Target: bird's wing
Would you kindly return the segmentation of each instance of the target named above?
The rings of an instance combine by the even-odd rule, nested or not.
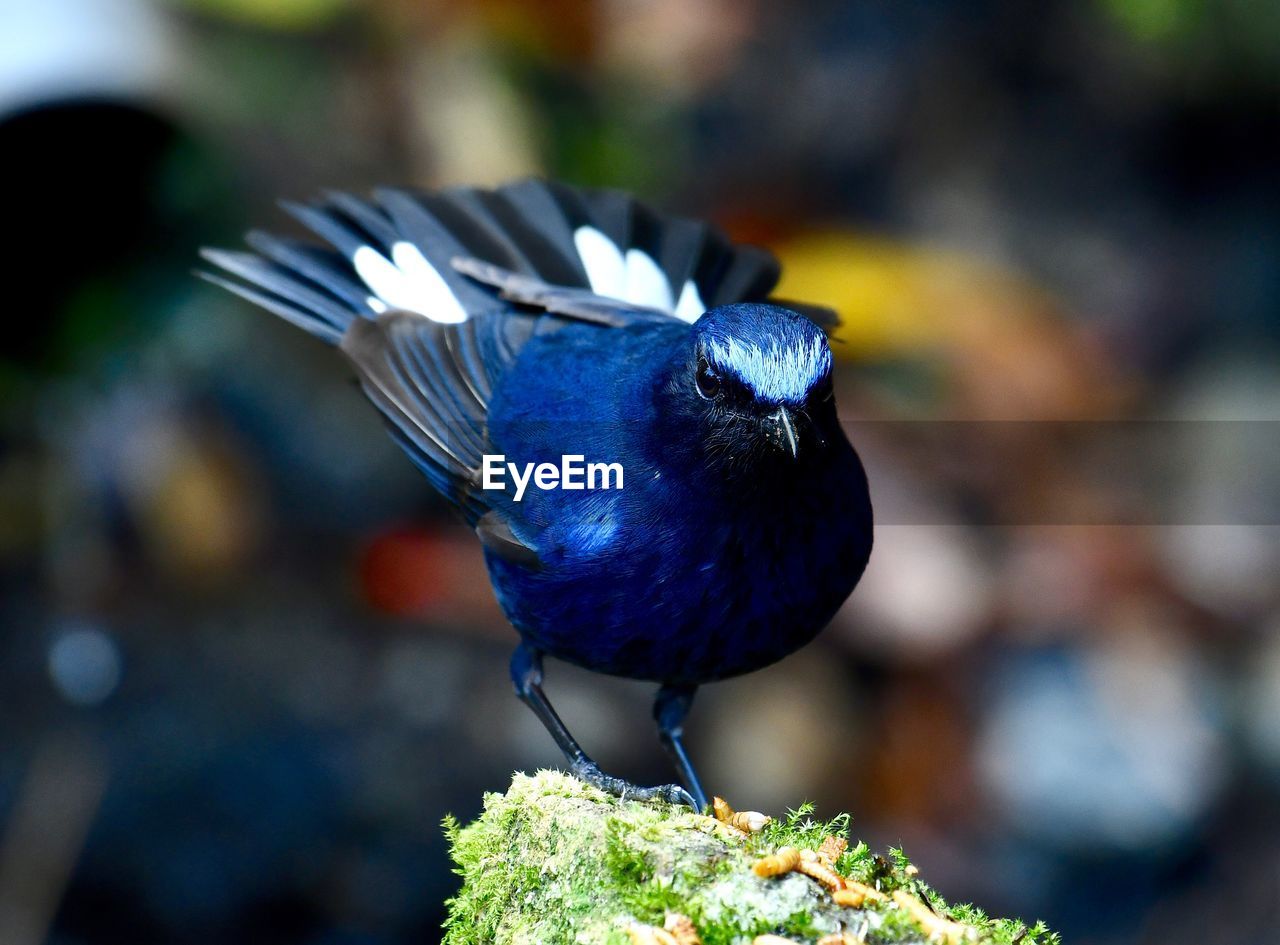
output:
[[[489,440],[487,412],[497,372],[522,346],[535,327],[535,320],[502,314],[480,315],[458,324],[437,323],[412,312],[394,311],[354,322],[342,337],[341,348],[356,368],[364,392],[388,421],[393,436],[437,490],[458,506],[473,525],[491,508],[481,487],[483,456],[496,452]]]
[[[506,520],[496,511],[491,511],[483,515],[476,524],[475,529],[483,547],[495,555],[509,562],[533,570],[542,569],[542,561],[539,557],[537,551],[517,537]]]
[[[383,188],[369,200],[334,192],[309,205],[286,203],[283,207],[328,246],[253,232],[246,239],[254,252],[204,251],[204,257],[222,272],[203,275],[344,350],[358,369],[364,389],[388,420],[395,437],[441,492],[460,505],[473,523],[490,510],[474,479],[488,444],[484,434],[490,393],[532,335],[575,320],[610,328],[642,321],[695,321],[706,308],[732,302],[764,300],[778,279],[778,264],[765,250],[735,245],[708,223],[660,215],[622,192],[579,189],[531,178],[495,189],[455,188],[432,194]]]

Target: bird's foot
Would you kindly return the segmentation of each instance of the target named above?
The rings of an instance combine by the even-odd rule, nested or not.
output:
[[[673,784],[645,787],[636,786],[624,780],[604,773],[595,763],[588,760],[581,760],[570,765],[570,773],[581,780],[607,793],[618,797],[623,800],[635,800],[640,801],[661,800],[671,804],[678,804],[687,806],[697,813],[702,813],[691,794],[680,786]]]

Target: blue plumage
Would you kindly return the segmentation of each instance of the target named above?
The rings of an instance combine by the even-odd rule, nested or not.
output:
[[[499,601],[523,640],[511,667],[519,694],[542,718],[577,773],[610,790],[706,802],[681,742],[681,724],[697,684],[760,669],[804,645],[828,622],[862,574],[871,546],[871,510],[862,466],[838,424],[831,392],[831,355],[821,326],[831,313],[806,305],[805,314],[767,302],[778,268],[763,251],[733,245],[704,223],[664,218],[623,195],[526,180],[494,191],[458,190],[432,195],[382,190],[374,204],[337,194],[293,214],[335,246],[336,252],[255,234],[250,242],[263,256],[209,251],[205,257],[240,280],[214,279],[326,340],[340,344],[397,440],[437,489],[477,528]],[[606,673],[661,682],[655,713],[662,738],[693,797],[676,788],[636,789],[600,772],[572,739],[541,690],[542,653]],[[622,489],[553,489],[532,483],[533,467],[569,456],[620,466],[626,480]],[[530,477],[528,489],[484,487],[485,457],[501,456]]]

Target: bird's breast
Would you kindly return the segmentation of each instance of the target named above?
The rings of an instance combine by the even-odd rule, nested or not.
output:
[[[836,477],[836,482],[801,482],[755,495],[729,489],[696,491],[652,472],[613,495],[585,495],[576,503],[578,515],[561,512],[546,533],[545,568],[533,573],[497,560],[490,563],[498,596],[513,623],[530,642],[554,656],[609,674],[665,681],[702,682],[748,672],[778,660],[808,642],[828,621],[859,579],[870,547],[870,508],[861,476]]]

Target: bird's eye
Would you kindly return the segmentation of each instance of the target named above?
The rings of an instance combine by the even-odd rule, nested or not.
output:
[[[699,357],[696,376],[696,382],[699,393],[705,398],[713,399],[721,392],[721,381],[718,375],[714,373],[705,357]]]

